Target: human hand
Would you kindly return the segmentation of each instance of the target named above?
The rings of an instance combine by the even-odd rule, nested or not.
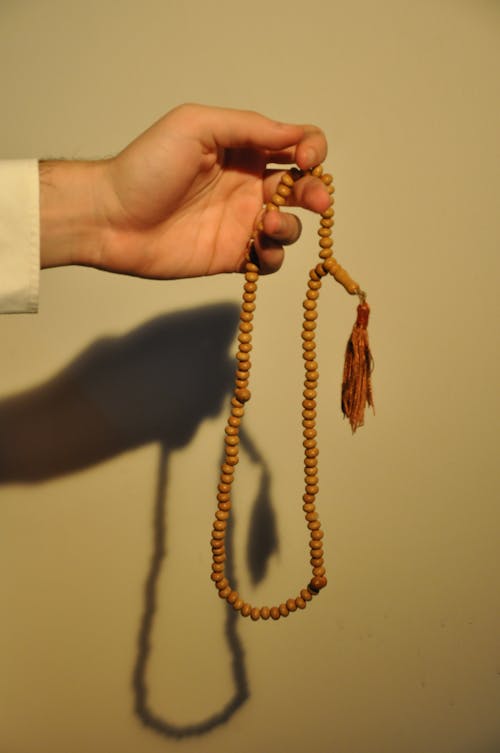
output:
[[[49,163],[41,168],[42,248],[42,267],[63,263],[78,263],[112,271],[147,277],[169,279],[238,271],[242,267],[249,239],[254,233],[258,220],[262,229],[256,235],[255,245],[263,272],[276,271],[283,261],[283,246],[296,241],[300,234],[300,223],[294,215],[283,212],[262,212],[262,207],[274,193],[282,170],[266,168],[269,163],[288,165],[295,163],[304,170],[323,161],[326,155],[326,139],[317,127],[282,124],[256,113],[195,105],[183,105],[168,113],[114,158],[92,163]],[[330,198],[321,180],[305,175],[296,183],[288,204],[322,212],[329,206]],[[72,221],[77,235],[69,245],[72,254],[69,260],[63,244],[66,233],[58,232],[56,244],[50,242],[57,218],[53,205],[58,195],[59,201],[81,209],[82,219]],[[63,170],[66,174],[67,188],[65,192]]]

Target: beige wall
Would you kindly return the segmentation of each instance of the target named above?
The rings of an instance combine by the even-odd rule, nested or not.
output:
[[[338,415],[338,388],[344,342],[353,319],[353,304],[337,289],[324,289],[320,320],[320,513],[325,527],[330,586],[309,609],[280,623],[229,622],[208,578],[210,526],[225,414],[228,356],[242,280],[237,277],[165,283],[131,280],[79,268],[43,272],[40,315],[1,318],[0,438],[3,449],[0,495],[0,753],[155,753],[159,751],[390,753],[495,753],[500,749],[500,656],[498,447],[498,103],[500,7],[498,2],[396,2],[233,2],[4,0],[0,6],[1,156],[96,157],[113,153],[165,111],[184,100],[258,109],[279,119],[318,122],[326,132],[337,186],[337,255],[370,291],[377,414],[354,439]],[[259,603],[288,597],[307,579],[307,541],[301,515],[300,361],[299,338],[301,298],[313,251],[314,223],[306,217],[304,235],[279,274],[262,282],[256,323],[253,392],[247,425],[250,442],[241,464],[236,491],[235,565],[241,589]],[[151,566],[154,512],[164,524],[167,553],[155,580],[157,613],[144,623],[144,584]],[[255,498],[268,472],[270,501],[258,507],[262,520],[275,520],[275,536],[252,537],[250,570],[246,555]],[[132,682],[133,668],[149,689],[146,710],[157,726],[140,724]],[[137,644],[141,620],[152,646],[147,663],[140,661]],[[264,578],[252,584],[265,551],[271,552]],[[198,732],[179,741],[175,734]]]

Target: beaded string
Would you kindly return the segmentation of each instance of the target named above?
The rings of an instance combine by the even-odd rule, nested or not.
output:
[[[309,532],[309,545],[312,576],[309,582],[298,594],[275,606],[253,606],[242,599],[237,591],[232,588],[225,574],[225,536],[231,509],[231,491],[235,467],[239,460],[239,432],[246,405],[252,395],[248,387],[251,367],[252,334],[259,269],[249,250],[246,258],[244,287],[238,338],[237,367],[230,414],[225,430],[225,457],[221,469],[217,498],[218,504],[212,531],[212,578],[220,596],[244,617],[250,616],[252,620],[277,620],[305,607],[327,584],[323,547],[323,533],[315,504],[319,481],[317,461],[316,401],[319,372],[316,357],[315,329],[318,315],[316,310],[323,277],[330,274],[350,293],[359,295],[358,320],[367,321],[369,308],[366,303],[366,294],[333,257],[332,229],[334,224],[333,189],[332,177],[320,165],[308,171],[293,168],[283,174],[275,194],[264,209],[277,212],[291,194],[295,182],[307,173],[320,178],[330,194],[330,205],[321,215],[319,231],[320,261],[309,273],[306,296],[303,303],[304,315],[302,330],[302,342],[305,373],[302,408],[305,484],[302,507]],[[371,387],[368,402],[371,404]]]

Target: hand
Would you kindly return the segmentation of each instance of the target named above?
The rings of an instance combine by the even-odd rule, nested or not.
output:
[[[256,247],[263,273],[274,271],[282,264],[284,245],[294,242],[301,235],[298,218],[284,212],[262,212],[262,207],[275,191],[282,169],[267,169],[268,163],[291,164],[307,169],[323,161],[326,155],[326,140],[317,127],[281,124],[256,113],[195,105],[183,105],[167,114],[114,158],[92,163],[48,163],[41,166],[42,267],[63,263],[84,264],[111,271],[155,278],[177,278],[238,271],[242,268],[248,242],[260,219],[263,229],[257,234]],[[296,182],[289,204],[322,213],[331,200],[321,181],[309,175]],[[73,213],[72,224],[75,237],[69,240],[67,230],[57,230],[57,201]],[[72,252],[64,251],[64,240]]]

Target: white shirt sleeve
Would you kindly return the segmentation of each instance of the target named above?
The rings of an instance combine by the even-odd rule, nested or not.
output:
[[[37,313],[38,306],[40,258],[39,241],[39,177],[37,160],[0,160],[0,313]]]

